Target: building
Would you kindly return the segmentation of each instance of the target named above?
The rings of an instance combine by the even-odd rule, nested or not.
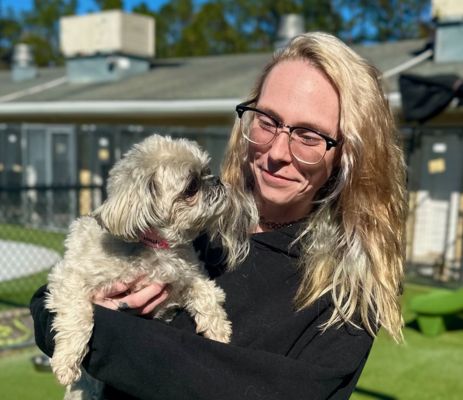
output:
[[[0,71],[0,188],[22,187],[22,190],[1,190],[2,209],[0,219],[63,230],[75,216],[87,212],[101,201],[104,194],[101,189],[109,168],[133,143],[154,132],[195,139],[211,153],[213,170],[218,171],[221,160],[234,119],[234,106],[244,99],[261,69],[270,58],[271,54],[247,54],[171,59],[149,59],[149,65],[135,71],[129,70],[136,60],[144,58],[116,45],[116,49],[98,50],[92,54],[73,54],[66,68],[38,69],[31,79],[13,80],[11,71]],[[429,48],[427,40],[408,40],[399,42],[353,47],[356,51],[376,65],[383,74],[389,98],[400,125],[407,156],[409,183],[410,209],[407,238],[407,257],[417,276],[432,277],[440,281],[457,282],[462,280],[463,196],[463,108],[452,103],[436,116],[424,122],[405,121],[398,78],[404,72],[424,76],[451,74],[463,77],[463,61],[451,54],[463,54],[460,43],[453,43],[458,50],[442,53],[442,48]],[[79,81],[79,70],[88,72]],[[62,186],[72,186],[73,190],[62,191]],[[95,77],[91,71],[103,68]],[[462,29],[460,22],[452,27]],[[89,62],[97,63],[86,69]],[[81,61],[80,68],[74,64]]]

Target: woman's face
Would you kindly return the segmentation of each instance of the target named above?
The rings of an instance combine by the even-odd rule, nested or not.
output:
[[[268,220],[279,222],[286,222],[302,218],[310,212],[312,201],[316,193],[328,179],[334,167],[337,148],[330,149],[318,164],[308,165],[297,161],[291,154],[289,149],[287,128],[284,128],[272,143],[267,145],[257,145],[249,142],[249,158],[250,168],[254,178],[254,195],[261,215]],[[313,128],[338,140],[339,112],[339,98],[337,92],[323,73],[305,61],[299,60],[282,61],[272,69],[264,83],[256,108],[272,115],[286,125]]]

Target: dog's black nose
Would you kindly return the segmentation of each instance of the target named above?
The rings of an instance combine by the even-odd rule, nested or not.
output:
[[[222,184],[219,177],[217,176],[213,176],[210,181],[210,184],[213,186],[221,185]]]

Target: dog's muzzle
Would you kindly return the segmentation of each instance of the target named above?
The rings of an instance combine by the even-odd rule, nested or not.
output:
[[[209,186],[223,186],[223,185],[219,177],[217,176],[212,176],[206,180],[206,184]]]
[[[205,186],[207,187],[206,194],[206,200],[211,206],[217,203],[223,203],[223,199],[225,198],[226,194],[226,189],[224,184],[223,184],[218,176],[210,176],[205,182]]]

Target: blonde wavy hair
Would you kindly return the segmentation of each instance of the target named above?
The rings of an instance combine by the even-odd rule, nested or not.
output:
[[[257,100],[266,77],[275,65],[286,60],[305,60],[323,72],[337,90],[340,101],[340,116],[339,127],[342,144],[339,165],[323,188],[317,194],[314,207],[306,227],[297,239],[302,249],[300,263],[302,279],[294,301],[298,310],[309,307],[322,295],[330,292],[335,310],[323,328],[346,323],[365,328],[373,337],[381,326],[397,341],[403,340],[401,330],[403,323],[399,301],[404,263],[404,237],[406,213],[405,166],[392,114],[382,89],[380,76],[377,70],[338,39],[326,33],[314,32],[295,37],[287,47],[275,53],[273,58],[264,69],[249,97]],[[229,249],[228,260],[232,266],[243,260],[249,252],[248,233],[258,221],[258,212],[252,194],[252,181],[247,158],[248,144],[241,134],[238,121],[235,121],[222,169],[223,180],[232,186],[235,195],[233,207],[220,224],[225,246]]]

